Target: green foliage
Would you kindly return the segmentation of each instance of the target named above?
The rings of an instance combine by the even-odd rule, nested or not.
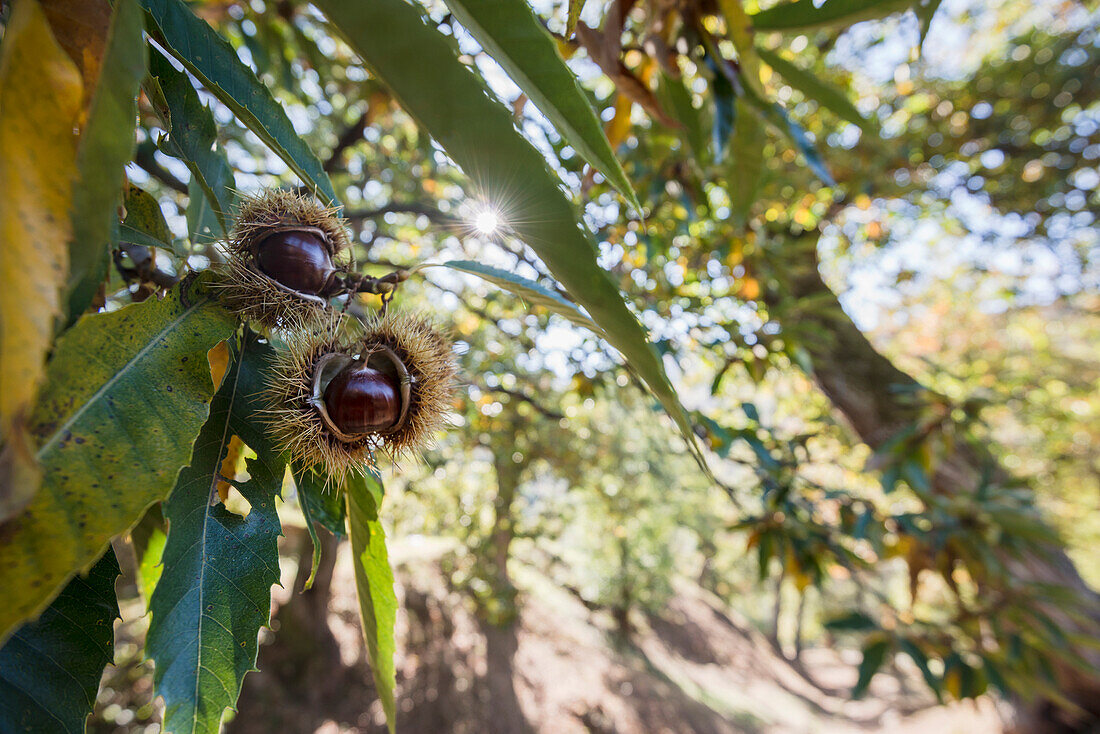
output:
[[[395,650],[394,628],[397,608],[393,575],[389,564],[384,531],[378,516],[383,497],[383,487],[377,476],[372,474],[351,474],[345,478],[343,490],[347,511],[347,531],[351,544],[362,630],[368,653],[375,684],[391,734],[395,731],[396,721],[394,690],[396,684],[394,656]]]
[[[858,680],[852,692],[853,698],[861,698],[865,693],[874,675],[886,660],[891,647],[889,641],[884,639],[876,639],[869,642],[862,650],[863,657],[858,670]]]
[[[208,411],[208,403],[213,392],[206,352],[233,330],[230,318],[207,299],[198,282],[179,286],[163,300],[152,300],[111,313],[85,317],[57,341],[47,372],[47,380],[30,424],[43,474],[43,486],[25,512],[7,523],[0,545],[0,579],[9,592],[0,613],[0,629],[5,637],[18,622],[44,608],[67,579],[97,559],[112,537],[128,530],[150,504],[166,497]]]
[[[518,296],[530,304],[542,307],[567,319],[573,323],[598,335],[603,335],[602,330],[573,303],[557,292],[539,283],[498,268],[471,261],[447,261],[439,265],[478,276]]]
[[[231,214],[234,201],[234,177],[223,152],[215,148],[217,131],[213,115],[201,102],[196,91],[185,73],[177,71],[165,57],[158,53],[153,53],[150,58],[150,77],[146,87],[168,132],[167,138],[159,142],[161,149],[183,161],[192,174],[191,189],[197,188],[200,196],[192,195],[188,210],[189,233],[193,243],[201,236],[211,237],[216,235],[224,238],[231,229],[228,218]],[[217,231],[204,225],[208,209],[217,223]]]
[[[145,47],[142,36],[142,13],[135,0],[120,0],[113,7],[109,32],[99,77],[79,145],[76,164],[79,183],[74,189],[72,212],[73,235],[70,246],[68,322],[73,322],[86,310],[107,273],[109,261],[109,247],[115,240],[112,230],[117,219],[115,212],[121,197],[121,183],[124,166],[132,157],[134,146],[133,122],[136,115],[136,95],[140,81],[145,72]]]
[[[501,207],[501,216],[511,230],[540,256],[554,276],[604,331],[610,341],[646,382],[679,427],[689,447],[703,465],[690,424],[658,358],[633,314],[626,308],[620,294],[596,261],[596,250],[538,151],[514,129],[509,111],[489,97],[483,82],[458,61],[447,40],[426,25],[420,13],[402,0],[386,0],[368,5],[340,0],[324,0],[318,4],[411,115],[436,139],[470,178],[478,196]]]
[[[104,667],[111,662],[114,645],[113,621],[120,615],[115,593],[115,581],[120,571],[113,549],[109,548],[86,574],[74,577],[39,618],[18,628],[0,650],[0,719],[6,731],[76,734],[85,732],[85,721],[94,705]]]
[[[336,488],[328,486],[328,478],[321,467],[313,467],[306,469],[295,469],[293,473],[297,489],[299,503],[313,546],[311,572],[304,585],[303,591],[312,587],[321,558],[321,545],[317,532],[316,523],[339,537],[346,534],[346,508],[341,494]]]
[[[443,565],[489,623],[515,622],[532,565],[628,633],[635,610],[658,615],[686,577],[741,607],[758,608],[765,579],[808,600],[807,635],[862,650],[856,697],[897,653],[910,659],[940,701],[998,691],[1038,695],[1074,711],[1058,682],[1090,668],[1096,617],[1041,510],[1053,506],[1077,556],[1088,562],[1096,525],[1082,510],[1095,488],[1095,324],[1090,323],[1097,128],[1089,115],[1097,87],[1095,25],[1061,10],[1058,23],[998,43],[950,73],[912,57],[895,21],[845,27],[913,8],[922,40],[940,3],[854,0],[778,3],[747,17],[739,2],[611,12],[581,46],[607,77],[571,55],[582,2],[569,1],[544,19],[521,3],[320,0],[322,15],[300,2],[193,6],[177,0],[140,0],[154,44],[141,107],[135,93],[145,51],[134,2],[119,0],[86,121],[72,63],[97,52],[57,43],[29,0],[4,27],[0,132],[2,338],[0,515],[17,512],[43,471],[43,489],[26,511],[0,526],[0,632],[24,623],[70,581],[39,622],[27,624],[0,653],[17,650],[25,631],[49,626],[83,580],[73,576],[129,531],[140,589],[153,603],[148,645],[169,731],[215,732],[253,665],[278,569],[276,498],[287,466],[267,443],[258,397],[263,369],[293,334],[236,337],[221,387],[211,412],[207,351],[240,326],[201,294],[202,276],[167,294],[106,277],[109,240],[157,249],[152,264],[180,276],[220,261],[238,184],[296,185],[347,205],[355,270],[407,271],[399,306],[435,310],[460,341],[464,372],[453,430],[418,463],[394,467],[384,516],[378,475],[332,477],[321,467],[293,467],[299,505],[314,545],[309,587],[321,561],[317,525],[349,537],[370,664],[391,731],[395,725],[394,590],[384,535],[438,534],[457,540]],[[927,287],[930,272],[890,271],[918,251],[938,263],[985,240],[1027,272],[1033,238],[1059,257],[1055,306],[1023,308],[1027,284],[995,275],[996,258],[968,260],[943,288]],[[874,347],[860,334],[828,283],[871,281],[901,298],[906,327],[879,328]],[[0,684],[0,730],[17,711],[57,711],[78,731],[102,655],[81,656],[80,684],[36,709],[8,703]],[[491,56],[543,115],[499,104],[499,74],[478,72]],[[689,453],[671,445],[657,405],[636,399],[643,380],[688,440]],[[76,283],[71,317],[95,310],[57,337],[58,286]],[[901,48],[893,83],[869,77],[868,67]],[[488,208],[504,225],[483,237],[466,220]],[[980,20],[1019,32],[1017,11],[1000,7]],[[419,263],[439,264],[486,281],[445,277],[427,280]],[[709,448],[718,479],[695,470],[696,436]],[[686,415],[664,369],[669,369],[702,410]],[[121,169],[130,177],[123,223],[115,221]],[[378,301],[351,298],[346,312],[364,318]],[[20,448],[26,416],[40,468]],[[1035,476],[1036,493],[996,463]],[[228,454],[235,436],[255,458]],[[49,382],[33,399],[46,354]],[[64,171],[82,174],[73,192]]]
[[[138,566],[136,579],[147,608],[163,570],[162,560],[167,538],[166,527],[160,502],[151,507],[137,524],[130,530],[130,539]]]
[[[172,234],[157,200],[154,196],[131,183],[125,199],[126,217],[119,226],[121,238],[150,247],[161,247],[170,251],[175,251]]]
[[[764,173],[764,147],[766,136],[762,123],[753,115],[745,102],[740,100],[736,103],[738,123],[735,129],[730,158],[729,192],[731,205],[731,215],[738,223],[743,223],[747,220],[751,207],[755,203]]]
[[[710,152],[707,145],[702,112],[694,106],[692,93],[684,84],[685,80],[663,73],[660,78],[658,93],[664,107],[683,127],[683,135],[692,152],[699,162],[705,164]]]
[[[568,143],[601,172],[635,210],[641,209],[632,188],[601,127],[600,122],[582,91],[573,73],[563,62],[552,40],[525,0],[450,0],[446,3],[458,20],[505,70],[543,114],[547,116]],[[575,28],[575,18],[570,27]]]
[[[798,0],[791,3],[780,3],[750,16],[752,27],[758,31],[780,31],[786,33],[798,33],[823,27],[836,25],[843,26],[870,19],[883,17],[908,8],[913,4],[912,0],[830,0],[818,3],[811,0]]]
[[[338,201],[327,174],[310,148],[298,135],[283,109],[250,69],[242,63],[227,42],[200,19],[180,0],[140,0],[153,24],[148,30],[193,74],[254,133],[296,173],[310,190],[332,202]]]
[[[859,127],[866,133],[875,134],[875,129],[872,123],[856,109],[844,92],[821,80],[813,74],[801,68],[777,53],[759,47],[757,51],[761,58],[792,85],[800,89],[810,98],[815,100],[835,113],[838,117]]]
[[[258,396],[273,355],[271,348],[257,343],[248,333],[211,406],[210,416],[196,440],[191,462],[183,471],[163,510],[170,529],[162,558],[163,571],[150,602],[151,621],[145,649],[156,664],[155,680],[159,694],[165,698],[165,729],[178,734],[218,733],[224,709],[234,706],[244,675],[255,667],[259,628],[269,622],[270,588],[279,578],[277,539],[281,532],[275,504],[285,469],[285,460],[275,454],[257,424]],[[245,483],[231,482],[248,504],[247,516],[234,513],[225,503],[212,500],[229,442],[237,434],[257,455],[246,464],[250,479]]]

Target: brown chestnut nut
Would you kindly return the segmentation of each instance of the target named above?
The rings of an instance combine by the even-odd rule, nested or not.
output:
[[[325,408],[333,424],[343,433],[349,435],[358,435],[385,430],[393,427],[401,415],[401,400],[399,387],[396,379],[364,364],[353,362],[334,377],[324,392]]]
[[[292,290],[313,295],[324,295],[330,289],[336,274],[328,249],[319,235],[307,230],[288,230],[274,233],[261,241],[256,248],[259,267],[264,274]]]

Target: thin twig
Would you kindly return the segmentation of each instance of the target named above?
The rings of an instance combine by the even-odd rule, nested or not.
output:
[[[182,194],[188,194],[188,185],[157,162],[151,149],[146,146],[138,146],[134,161],[136,165],[151,176],[170,188]]]

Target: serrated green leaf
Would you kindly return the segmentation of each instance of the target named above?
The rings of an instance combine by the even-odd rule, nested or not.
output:
[[[642,211],[629,181],[613,151],[602,126],[573,73],[563,61],[552,38],[524,0],[444,0],[460,24],[468,30],[491,57],[498,62],[537,108],[551,121],[567,143],[607,178],[608,182],[618,190],[635,211]]]
[[[154,677],[157,693],[165,698],[165,730],[174,734],[217,734],[224,711],[236,703],[244,675],[255,667],[260,627],[269,623],[270,587],[279,580],[277,539],[281,531],[275,503],[285,471],[285,460],[274,452],[258,423],[264,374],[274,355],[273,350],[249,335],[211,405],[210,416],[194,444],[194,453],[163,509],[170,528],[163,556],[163,574],[153,594],[146,651],[156,664]],[[218,500],[216,490],[221,465],[233,435],[239,436],[258,456],[246,462],[250,481],[234,485],[251,506],[246,518],[234,513]]]
[[[118,229],[120,241],[142,245],[147,247],[162,248],[182,258],[187,257],[189,253],[183,248],[181,243],[173,241],[162,241],[155,238],[143,231],[125,223],[120,223]]]
[[[215,208],[196,177],[192,177],[188,184],[188,204],[186,212],[188,239],[194,245],[204,246],[223,238],[226,226],[230,226]]]
[[[395,731],[395,666],[394,662],[395,644],[394,630],[397,606],[392,570],[389,564],[384,531],[378,517],[383,495],[381,480],[372,474],[367,476],[351,473],[347,478],[344,489],[347,507],[348,534],[351,540],[362,626],[376,688],[383,707],[391,734]]]
[[[327,485],[326,478],[320,470],[295,468],[293,472],[297,489],[299,505],[303,514],[313,547],[311,572],[304,585],[304,590],[311,588],[321,559],[321,546],[315,523],[318,523],[334,535],[341,536],[346,533],[346,509],[343,497],[338,489]]]
[[[866,691],[874,675],[885,661],[890,647],[890,641],[881,638],[872,641],[865,645],[862,651],[863,657],[858,670],[858,680],[851,694],[853,698],[860,698]]]
[[[163,300],[152,299],[109,313],[85,316],[58,340],[47,370],[47,379],[29,426],[43,471],[43,486],[25,512],[7,522],[0,537],[0,588],[4,588],[4,603],[0,605],[0,641],[22,620],[41,611],[76,572],[94,562],[113,536],[126,532],[150,505],[167,495],[207,414],[213,390],[206,352],[233,331],[236,322],[202,292],[199,282],[176,286]]]
[[[821,80],[813,74],[804,70],[775,52],[758,47],[757,54],[792,86],[800,90],[808,97],[834,112],[838,117],[859,127],[868,134],[876,134],[875,127],[869,119],[863,116],[847,96],[835,86]]]
[[[172,235],[159,204],[158,200],[150,194],[134,184],[129,185],[125,199],[126,215],[120,228],[120,232],[125,233],[132,229],[143,233],[153,240],[156,246],[163,246],[167,247],[172,240]],[[144,242],[139,244],[148,244]]]
[[[861,21],[879,18],[907,9],[913,4],[913,0],[827,0],[823,3],[812,0],[797,0],[796,2],[777,5],[750,16],[751,25],[755,31],[781,31],[787,33],[801,32],[829,26],[847,26]]]
[[[233,209],[235,183],[232,170],[223,151],[216,147],[217,129],[212,112],[202,103],[187,74],[176,70],[161,53],[152,53],[149,61],[150,77],[146,85],[154,104],[168,131],[167,137],[160,141],[161,148],[167,153],[181,160],[191,172],[187,217],[192,244],[201,241],[196,237],[205,237],[207,241],[226,236],[230,229],[229,218]],[[210,229],[210,219],[216,221],[216,229]]]
[[[346,531],[346,512],[345,503],[338,488],[326,485],[326,478],[319,466],[312,469],[295,469],[294,474],[298,489],[300,501],[304,499],[304,503],[308,506],[309,517],[335,535],[344,535]]]
[[[317,4],[381,81],[388,86],[404,108],[435,138],[476,185],[481,196],[502,208],[502,214],[512,232],[535,250],[557,280],[605,332],[608,338],[647,384],[680,429],[689,449],[703,468],[707,467],[681,404],[645,332],[606,273],[597,263],[595,243],[582,225],[577,212],[560,190],[560,181],[551,174],[542,155],[514,129],[511,113],[488,94],[483,81],[457,59],[449,41],[425,23],[420,11],[402,0],[378,0],[366,3],[343,0],[320,0]]]
[[[0,731],[33,734],[83,734],[87,716],[92,712],[104,667],[113,660],[114,631],[113,621],[120,616],[114,586],[120,570],[114,551],[109,547],[86,575],[74,577],[38,619],[17,629],[0,651]]]
[[[447,261],[438,265],[478,276],[501,288],[519,296],[533,305],[543,307],[600,336],[605,336],[601,328],[596,324],[573,303],[552,290],[543,286],[537,282],[504,270],[471,261]]]
[[[181,0],[139,0],[156,27],[149,30],[202,84],[224,104],[277,155],[284,160],[294,173],[313,191],[322,198],[334,203],[338,200],[331,183],[320,162],[306,143],[299,137],[286,113],[268,89],[238,57],[233,48],[204,21],[197,17]]]
[[[116,212],[122,193],[124,168],[133,156],[137,118],[136,97],[140,81],[145,72],[145,47],[142,34],[143,15],[135,0],[118,0],[114,4],[101,68],[88,117],[80,138],[77,161],[78,179],[73,192],[72,218],[73,236],[69,243],[70,263],[68,312],[70,322],[75,321],[88,307],[107,275],[112,227],[117,220]]]
[[[0,52],[0,215],[0,365],[4,377],[0,382],[0,477],[0,523],[21,510],[33,499],[41,477],[23,425],[44,375],[46,357],[51,347],[56,317],[62,315],[63,290],[68,272],[68,242],[71,238],[70,204],[77,145],[72,132],[80,114],[82,85],[79,72],[54,37],[39,2],[22,2],[11,11]]]

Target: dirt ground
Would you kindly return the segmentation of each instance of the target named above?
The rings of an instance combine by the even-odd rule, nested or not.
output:
[[[530,569],[522,571],[523,603],[518,623],[503,630],[480,623],[464,597],[449,588],[432,557],[393,554],[399,582],[397,728],[405,734],[754,734],[805,733],[992,734],[1004,731],[1000,712],[992,699],[935,707],[909,674],[878,675],[866,699],[852,702],[845,695],[855,681],[855,663],[827,650],[806,650],[803,661],[814,677],[813,683],[791,667],[760,634],[702,590],[684,583],[662,614],[637,621],[637,632],[626,642],[611,632],[613,625]],[[281,609],[275,617],[278,636],[265,634],[257,673],[247,676],[238,714],[226,729],[232,734],[308,733],[325,734],[383,732],[384,728],[360,641],[350,555],[344,546],[336,561],[325,623],[319,608],[311,621]],[[281,603],[290,598],[289,591],[279,590]]]

